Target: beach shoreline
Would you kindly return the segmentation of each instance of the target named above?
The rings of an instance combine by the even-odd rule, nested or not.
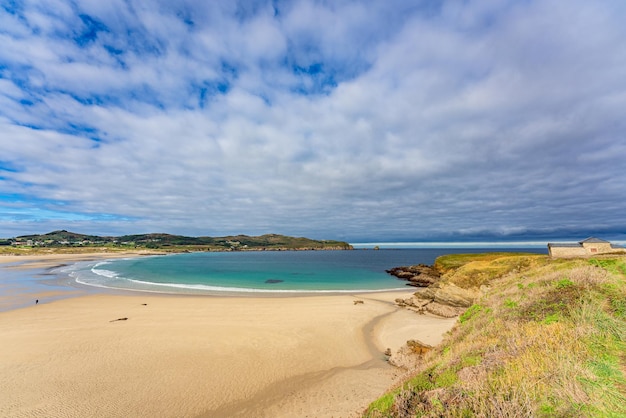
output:
[[[104,292],[118,294],[122,292],[115,289],[98,288],[81,284],[53,270],[80,262],[157,255],[163,254],[149,251],[125,251],[123,252],[98,252],[54,254],[0,255],[0,312],[26,307],[36,303],[46,303],[65,298]]]
[[[111,252],[99,251],[79,253],[56,253],[46,254],[4,255],[0,255],[0,267],[8,265],[14,265],[13,268],[27,269],[38,268],[44,268],[48,269],[83,261],[87,261],[122,258],[163,255],[167,254],[162,252],[143,250],[138,251],[121,251]]]
[[[404,374],[388,364],[383,353],[388,347],[395,351],[409,339],[417,339],[432,345],[437,345],[456,320],[414,314],[395,305],[394,298],[410,296],[412,290],[361,294],[281,296],[277,298],[262,296],[201,296],[152,294],[135,292],[104,292],[72,288],[65,298],[0,312],[0,337],[4,343],[0,347],[0,371],[5,377],[0,385],[0,416],[30,415],[65,416],[203,416],[317,416],[356,416]],[[104,254],[72,255],[0,257],[0,269],[45,269],[72,262],[134,254]]]

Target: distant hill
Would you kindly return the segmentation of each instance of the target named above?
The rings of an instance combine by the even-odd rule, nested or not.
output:
[[[258,236],[241,235],[221,237],[193,237],[160,233],[125,235],[119,237],[88,235],[71,232],[64,230],[59,230],[43,234],[25,235],[3,240],[4,245],[28,247],[76,247],[95,246],[144,248],[155,249],[182,250],[210,251],[257,250],[292,250],[315,249],[353,249],[348,242],[329,240],[314,240],[303,237],[293,237],[275,234],[269,234]]]
[[[64,230],[59,230],[44,234],[27,235],[16,237],[15,240],[20,241],[30,240],[37,241],[65,241],[102,240],[103,238],[97,236],[91,235],[87,235],[75,233]]]

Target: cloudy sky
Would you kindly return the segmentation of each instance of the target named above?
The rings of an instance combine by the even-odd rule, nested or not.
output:
[[[83,233],[112,234],[156,232],[211,236],[272,233],[344,240],[456,240],[594,236],[623,239],[626,235],[626,5],[623,0],[411,0],[351,1],[51,0],[1,0],[0,13],[0,237],[65,229]]]

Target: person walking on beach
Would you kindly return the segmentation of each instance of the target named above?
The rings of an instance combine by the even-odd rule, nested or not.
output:
[[[36,304],[38,304],[38,299],[36,299]]]

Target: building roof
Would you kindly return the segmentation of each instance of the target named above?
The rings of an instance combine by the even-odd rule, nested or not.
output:
[[[564,247],[573,248],[580,247],[584,244],[599,243],[610,244],[610,242],[608,241],[593,237],[591,237],[576,243],[548,243],[548,247]]]
[[[582,246],[582,244],[580,243],[548,243],[548,247],[562,247],[577,248]]]
[[[581,243],[579,244],[588,243],[609,243],[609,241],[608,241],[593,237],[591,237],[579,242]]]

